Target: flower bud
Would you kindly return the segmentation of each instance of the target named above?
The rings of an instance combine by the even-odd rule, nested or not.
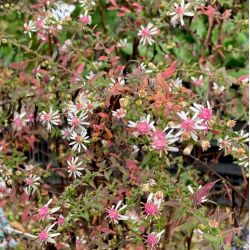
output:
[[[235,126],[236,122],[235,120],[231,120],[227,121],[226,125],[230,128],[233,128]]]
[[[193,144],[190,144],[184,149],[183,154],[186,155],[190,155],[191,152],[193,148]]]
[[[203,152],[207,150],[207,149],[211,147],[211,145],[209,141],[205,140],[201,140],[200,143],[200,144],[202,148]]]
[[[189,140],[191,137],[189,133],[186,133],[184,132],[181,137],[181,140],[186,141],[184,140]]]
[[[125,108],[129,103],[129,102],[128,98],[121,98],[119,101],[119,102],[121,106],[121,107]]]
[[[144,192],[148,192],[150,187],[149,183],[144,183],[146,184],[142,184],[141,187],[142,191]]]

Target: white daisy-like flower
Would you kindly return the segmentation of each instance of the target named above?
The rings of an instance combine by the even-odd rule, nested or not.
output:
[[[25,191],[27,194],[31,194],[35,192],[38,188],[38,187],[40,184],[40,182],[38,182],[42,179],[41,178],[35,175],[31,175],[25,179],[26,184]]]
[[[65,3],[60,2],[55,4],[55,9],[54,7],[51,11],[52,16],[57,22],[62,21],[63,21],[68,18],[69,18],[72,13],[75,9],[75,7],[76,6]]]
[[[84,77],[88,80],[92,80],[96,75],[93,71],[90,71],[88,75],[87,75]]]
[[[116,78],[115,80],[115,78],[111,78],[112,83],[109,85],[112,87],[116,84],[118,83],[120,86],[124,86],[125,85],[125,81],[124,78],[120,77]]]
[[[249,133],[244,131],[245,130],[241,130],[236,132],[237,136],[237,141],[244,143],[242,142],[248,142],[249,140]]]
[[[53,213],[57,212],[60,208],[61,207],[57,207],[50,209],[49,206],[51,204],[52,200],[51,198],[44,206],[38,209],[38,216],[40,220],[51,219],[51,220],[55,220],[55,218],[51,216]]]
[[[69,128],[65,128],[62,130],[61,131],[62,138],[68,141],[70,141],[70,136],[72,135],[73,129],[72,127],[67,127]]]
[[[84,145],[90,142],[88,139],[89,139],[89,136],[87,136],[87,130],[85,129],[83,129],[80,134],[78,134],[74,131],[73,130],[71,137],[69,138],[73,141],[68,144],[72,146],[72,150],[75,151],[76,151],[80,152],[81,150],[82,149],[87,150],[87,147]]]
[[[59,111],[57,111],[53,112],[53,110],[51,106],[50,109],[48,113],[44,111],[42,111],[39,117],[40,117],[40,122],[41,120],[42,125],[47,126],[47,130],[51,130],[52,129],[52,125],[58,126],[61,122],[60,115],[58,115]]]
[[[223,139],[221,138],[218,139],[219,149],[220,150],[224,149],[226,156],[229,152],[230,154],[232,150],[232,140],[227,134]]]
[[[75,128],[79,128],[83,129],[84,127],[82,126],[86,126],[90,124],[90,123],[85,121],[88,117],[87,113],[83,112],[82,112],[79,114],[69,113],[69,115],[67,119],[68,122],[71,127],[75,129]]]
[[[80,22],[85,25],[90,25],[92,23],[92,19],[90,15],[88,15],[88,11],[85,11],[84,15],[81,14],[79,17]]]
[[[128,39],[126,38],[122,39],[121,39],[117,42],[116,47],[121,48],[126,48],[128,45]]]
[[[36,24],[36,23],[31,20],[27,23],[24,23],[24,34],[28,34],[31,39],[32,33],[32,32],[36,32],[37,31]]]
[[[113,204],[111,208],[107,210],[108,216],[106,216],[110,219],[110,223],[112,221],[116,223],[119,221],[117,220],[127,220],[128,218],[128,216],[122,215],[121,212],[123,210],[128,206],[126,205],[125,205],[120,208],[121,204],[122,206],[122,201],[120,200],[115,207]]]
[[[206,122],[210,121],[213,117],[212,109],[210,104],[208,100],[207,103],[207,107],[204,106],[196,103],[195,102],[191,108],[190,106],[190,108],[193,112],[199,116],[197,117],[205,121]]]
[[[81,177],[82,175],[81,170],[84,170],[84,168],[79,167],[82,165],[82,161],[79,161],[78,163],[79,157],[72,157],[71,161],[67,161],[68,167],[67,165],[69,176],[70,178],[73,174],[74,179],[78,178],[76,177]]]
[[[37,240],[40,246],[44,244],[50,243],[55,244],[56,242],[53,238],[60,235],[60,233],[54,233],[54,230],[52,228],[57,224],[55,223],[53,224],[48,226],[38,234],[38,238]]]
[[[179,125],[175,125],[171,127],[174,128],[179,128],[180,130],[175,136],[177,137],[183,135],[190,135],[193,140],[196,141],[198,140],[197,133],[197,131],[201,130],[205,130],[207,128],[206,126],[202,126],[201,123],[204,121],[201,119],[197,119],[198,114],[197,113],[191,118],[188,117],[188,113],[182,111],[177,113],[177,115],[181,118],[181,122]]]
[[[247,169],[248,169],[249,165],[249,157],[248,156],[244,156],[244,157],[238,159],[237,164],[238,162],[238,166],[239,165]]]
[[[142,62],[139,67],[141,71],[142,71],[149,74],[153,72],[153,70],[149,69],[145,63],[143,62]]]
[[[112,116],[118,119],[124,118],[126,115],[126,110],[124,108],[120,108],[120,109],[115,110],[117,111],[112,111]]]
[[[134,128],[136,132],[132,133],[136,136],[149,134],[148,133],[151,131],[155,130],[154,123],[154,121],[150,122],[150,114],[148,114],[147,117],[143,117],[137,122],[130,121],[128,122],[128,126]]]
[[[198,87],[203,85],[203,75],[200,75],[199,78],[196,78],[192,76],[191,79],[193,81],[194,85]]]
[[[171,21],[172,25],[175,26],[179,23],[183,26],[185,25],[183,18],[185,16],[194,16],[194,13],[192,12],[187,11],[187,10],[190,5],[190,3],[187,3],[185,6],[185,0],[182,0],[180,5],[179,5],[176,3],[174,3],[175,8],[174,12],[170,13],[170,16],[172,16]]]
[[[176,88],[180,88],[182,85],[182,80],[179,76],[177,79],[170,81],[170,86]]]
[[[151,37],[154,35],[158,34],[158,28],[154,27],[152,23],[149,23],[146,27],[142,26],[141,27],[141,28],[138,33],[138,36],[142,37],[140,39],[140,43],[141,43],[145,46],[147,44],[151,45],[155,42],[153,38]]]
[[[226,88],[224,87],[226,86],[220,86],[215,82],[213,82],[212,90],[213,89],[215,93],[215,94],[219,95],[223,93]]]
[[[23,112],[19,114],[20,113],[15,112],[14,115],[13,121],[12,124],[13,130],[20,131],[21,131],[24,126],[26,126],[29,121],[30,120],[26,118],[26,112]]]
[[[172,134],[174,129],[171,129],[167,134],[164,132],[170,128],[166,127],[163,131],[161,130],[157,130],[157,129],[153,132],[152,133],[152,140],[151,147],[155,150],[159,151],[161,157],[162,152],[165,152],[167,154],[168,151],[173,152],[177,152],[180,150],[176,147],[172,146],[173,143],[180,140],[179,136],[174,135]]]
[[[166,230],[162,230],[162,231],[158,233],[154,232],[150,233],[146,235],[146,243],[149,250],[155,249],[159,243],[160,241],[161,236],[162,236],[165,231]]]

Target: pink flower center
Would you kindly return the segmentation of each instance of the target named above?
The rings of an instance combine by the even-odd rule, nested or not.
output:
[[[212,117],[212,110],[208,108],[205,108],[201,110],[198,116],[198,117],[207,121],[211,119]]]
[[[198,79],[197,78],[194,82],[195,85],[197,86],[201,86],[203,82],[202,80]]]
[[[48,206],[45,206],[39,209],[39,216],[42,218],[47,217],[49,214],[49,210]]]
[[[194,128],[195,124],[193,120],[191,119],[186,119],[182,121],[181,125],[182,129],[186,131],[187,132],[191,132]]]
[[[166,141],[165,138],[157,137],[159,138],[155,138],[153,142],[153,147],[157,150],[162,150],[164,149],[166,145]]]
[[[72,164],[73,165],[69,165],[68,168],[69,170],[74,171],[76,170],[76,166]]]
[[[150,127],[148,123],[146,122],[139,122],[138,124],[137,122],[136,129],[138,130],[139,134],[143,135],[144,134],[148,133],[150,129]]]
[[[48,122],[50,122],[52,118],[53,117],[49,114],[44,114],[44,120]]]
[[[80,21],[84,24],[86,25],[90,23],[90,18],[88,16],[84,16],[80,18]]]
[[[163,138],[165,139],[165,132],[164,132],[160,130],[155,130],[152,135],[154,139]]]
[[[158,213],[159,209],[158,208],[155,204],[151,202],[147,202],[146,204],[145,202],[144,209],[147,215],[154,216]]]
[[[120,214],[116,209],[112,208],[108,210],[108,215],[110,219],[114,220],[118,220],[118,219],[120,215]]]
[[[22,120],[18,117],[16,118],[15,118],[14,122],[16,126],[22,126]]]
[[[185,12],[185,9],[184,8],[179,6],[179,7],[176,8],[176,12],[179,16],[183,16]]]
[[[60,225],[64,224],[64,217],[62,216],[60,216],[57,221],[58,224]]]
[[[72,120],[72,124],[75,126],[79,126],[80,125],[80,121],[77,117],[73,117]]]
[[[158,241],[157,236],[153,234],[148,234],[147,239],[146,241],[149,246],[152,247],[157,245]]]
[[[48,239],[48,232],[44,230],[43,230],[39,233],[38,237],[40,241],[47,241]]]
[[[38,19],[37,22],[37,28],[39,29],[43,28],[43,21],[40,19]]]
[[[75,140],[77,143],[81,143],[82,141],[82,137],[79,135],[77,135],[75,139]]]
[[[150,32],[150,30],[146,28],[144,28],[143,30],[142,28],[141,35],[143,37],[151,37]]]
[[[31,186],[32,186],[34,182],[32,178],[27,178],[26,181],[27,184]]]

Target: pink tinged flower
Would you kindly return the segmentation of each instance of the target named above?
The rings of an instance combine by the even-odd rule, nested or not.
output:
[[[147,235],[146,242],[147,245],[149,249],[153,249],[156,248],[159,242],[162,235],[165,231],[165,230],[160,231],[162,232],[157,233],[153,232]]]
[[[220,138],[218,140],[219,146],[219,150],[220,150],[224,149],[225,153],[226,154],[231,153],[232,149],[232,141],[231,139],[227,134],[224,139]]]
[[[206,122],[207,122],[213,118],[212,108],[211,107],[209,102],[207,100],[207,107],[205,107],[202,105],[195,103],[192,105],[194,106],[189,108],[196,114],[198,114],[198,118],[199,118],[205,121]]]
[[[70,136],[72,135],[73,129],[74,128],[66,128],[61,131],[62,138],[68,141],[70,140]]]
[[[31,39],[31,36],[32,32],[36,32],[37,30],[36,31],[36,26],[35,21],[34,23],[31,19],[28,23],[24,23],[24,34],[28,34]]]
[[[142,26],[141,27],[141,28],[138,33],[138,37],[139,36],[141,37],[140,42],[141,43],[145,46],[147,44],[151,45],[155,42],[153,38],[151,37],[154,35],[158,34],[159,32],[158,28],[154,27],[152,23],[149,23],[146,27]]]
[[[126,110],[124,108],[120,108],[120,109],[115,110],[117,111],[112,111],[112,116],[118,119],[124,118],[126,114]]]
[[[87,136],[87,130],[85,129],[83,129],[80,134],[78,134],[74,131],[73,130],[71,137],[69,138],[73,141],[68,144],[72,146],[72,150],[74,151],[78,151],[79,153],[83,148],[83,150],[87,150],[87,146],[86,148],[85,144],[89,143],[89,136]]]
[[[203,75],[200,75],[199,78],[191,77],[192,82],[193,80],[194,85],[198,87],[203,85]]]
[[[89,17],[87,10],[84,14],[85,15],[80,15],[79,18],[80,22],[85,25],[90,25],[92,23],[92,19],[90,15]]]
[[[50,107],[50,111],[48,113],[44,111],[40,114],[40,123],[41,121],[42,125],[47,126],[47,130],[51,130],[53,125],[57,126],[60,125],[61,121],[59,114],[58,116],[59,111],[55,111],[54,113],[52,107]]]
[[[143,209],[144,207],[144,213],[146,214],[146,218],[149,217],[153,217],[157,216],[160,210],[160,205],[162,204],[158,203],[155,203],[154,200],[154,194],[152,193],[150,193],[147,199],[147,202],[145,203]]]
[[[73,128],[83,128],[83,126],[88,125],[91,123],[84,121],[88,118],[87,113],[82,112],[79,114],[69,113],[69,116],[67,120],[68,120],[69,125]]]
[[[50,243],[55,244],[56,242],[53,238],[60,235],[60,233],[54,233],[52,229],[56,224],[55,223],[53,224],[48,226],[38,234],[38,238],[37,241],[38,241],[40,245],[45,244],[49,242]]]
[[[38,216],[40,220],[50,219],[54,220],[56,218],[51,217],[51,213],[52,214],[56,212],[60,209],[60,207],[56,207],[51,209],[49,209],[49,206],[52,201],[52,199],[50,199],[44,206],[38,209]]]
[[[180,5],[179,5],[176,3],[174,3],[175,8],[174,12],[170,13],[170,16],[172,16],[171,21],[172,25],[175,26],[179,23],[183,26],[185,25],[183,18],[185,16],[194,16],[194,13],[192,12],[187,11],[187,10],[190,5],[190,3],[187,3],[185,6],[185,2],[186,1],[182,0]]]
[[[181,130],[174,136],[179,136],[183,134],[189,134],[194,141],[197,141],[198,139],[197,135],[197,131],[206,129],[206,127],[201,124],[204,121],[201,119],[197,119],[198,114],[196,112],[192,118],[190,118],[188,117],[188,113],[182,111],[177,113],[177,115],[181,118],[181,122],[179,125],[171,126],[174,128],[178,128]]]
[[[63,225],[65,221],[65,218],[61,215],[60,215],[57,220],[57,224],[59,225]]]
[[[72,157],[71,161],[67,161],[68,167],[67,166],[69,175],[70,178],[73,174],[74,179],[78,178],[76,177],[81,177],[83,173],[79,172],[85,169],[80,167],[82,165],[82,161],[79,161],[78,163],[79,157]]]
[[[114,204],[109,210],[108,208],[107,212],[108,216],[106,216],[110,219],[110,223],[112,221],[117,222],[119,220],[127,220],[129,216],[121,215],[121,211],[125,209],[128,206],[126,205],[125,205],[120,208],[118,207],[120,207],[122,203],[121,199],[117,204],[115,208]]]
[[[14,130],[19,131],[21,131],[24,126],[26,126],[27,122],[28,124],[28,119],[26,119],[26,114],[27,113],[23,112],[20,114],[19,114],[15,112],[14,115],[13,121],[12,125]]]
[[[141,118],[141,120],[140,121],[135,123],[136,122],[129,121],[128,126],[134,128],[135,128],[135,130],[134,135],[136,136],[141,135],[145,135],[149,133],[149,132],[154,130],[154,121],[150,122],[150,115],[147,115],[146,119],[145,117]]]
[[[159,130],[155,130],[152,134],[152,142],[151,147],[155,150],[160,151],[160,155],[164,150],[166,154],[167,152],[168,151],[173,152],[177,152],[180,150],[176,147],[170,145],[172,144],[179,140],[179,137],[172,134],[173,130],[174,129],[170,130],[166,135],[165,131],[169,128],[167,126],[163,131]]]
[[[30,175],[29,177],[25,179],[26,185],[25,190],[27,194],[31,194],[38,189],[38,187],[40,184],[40,182],[39,182],[41,178],[34,175]]]

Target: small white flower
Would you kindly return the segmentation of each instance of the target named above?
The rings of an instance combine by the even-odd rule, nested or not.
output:
[[[108,216],[107,216],[110,220],[110,222],[113,221],[116,223],[119,221],[117,220],[127,220],[128,218],[128,216],[123,215],[122,216],[120,212],[126,208],[128,206],[126,205],[125,205],[120,208],[120,207],[122,203],[121,199],[117,204],[116,206],[116,208],[113,204],[111,208],[107,210]]]
[[[141,43],[145,46],[147,44],[152,45],[154,42],[154,38],[153,40],[152,36],[157,34],[158,32],[158,28],[154,27],[152,23],[149,23],[146,27],[142,26],[141,27],[141,28],[138,33],[138,37],[139,36],[141,37],[140,42]]]
[[[90,25],[92,23],[92,19],[90,15],[88,15],[88,11],[85,11],[84,15],[81,14],[79,17],[80,22],[85,25]]]
[[[196,78],[192,76],[191,79],[193,81],[194,85],[198,87],[203,85],[203,75],[200,75],[199,78]]]
[[[170,86],[176,88],[180,88],[182,85],[182,80],[179,76],[177,79],[173,80],[170,82]]]
[[[238,141],[243,143],[244,142],[248,142],[249,140],[249,133],[247,133],[243,130],[239,131],[236,132],[237,136],[237,139]]]
[[[22,130],[23,127],[26,126],[26,125],[29,121],[30,120],[26,118],[26,112],[23,112],[19,114],[16,112],[15,111],[12,125],[13,126],[13,130],[19,131]]]
[[[225,153],[226,156],[229,152],[230,154],[232,150],[232,139],[227,135],[223,138],[225,139],[219,138],[218,140],[219,146],[219,150],[220,150],[224,149]]]
[[[38,209],[38,216],[40,220],[51,219],[51,220],[55,220],[55,218],[50,216],[52,215],[50,214],[52,214],[56,212],[60,209],[60,207],[56,207],[51,209],[49,209],[49,205],[51,204],[52,200],[51,198],[45,205]]]
[[[62,130],[61,131],[62,138],[68,141],[70,140],[70,136],[72,135],[73,129],[74,128],[65,128]]]
[[[31,39],[31,36],[32,32],[36,32],[37,30],[35,22],[34,23],[31,19],[28,23],[24,23],[24,34],[28,34]]]
[[[225,86],[220,86],[215,82],[213,82],[212,90],[213,89],[215,93],[215,94],[219,95],[223,93],[225,89]]]
[[[238,166],[239,165],[247,169],[248,169],[249,165],[249,157],[248,156],[244,156],[244,157],[238,159],[237,164],[238,162]]]
[[[85,79],[91,80],[97,75],[92,71],[90,71],[88,75],[84,76],[87,78]]]
[[[174,128],[178,128],[181,130],[174,136],[180,136],[184,134],[186,134],[190,135],[193,140],[196,141],[198,140],[197,134],[197,130],[204,130],[208,127],[204,126],[203,126],[200,124],[204,121],[201,119],[197,119],[198,114],[197,113],[191,118],[188,117],[188,113],[182,111],[177,113],[177,115],[181,118],[181,122],[179,125],[175,125],[171,127]]]
[[[77,177],[81,177],[82,175],[81,170],[84,170],[84,168],[78,167],[82,165],[82,161],[78,162],[79,158],[80,157],[75,157],[74,159],[74,157],[70,160],[72,161],[67,161],[68,167],[67,166],[69,175],[70,178],[73,174],[73,176],[76,180]]]
[[[84,121],[88,118],[87,113],[82,112],[79,114],[69,113],[69,118],[68,116],[67,120],[69,124],[72,128],[79,128],[83,129],[85,125],[89,125],[91,123]]]
[[[128,45],[128,39],[126,38],[122,39],[121,39],[118,41],[116,46],[119,48],[126,48]]]
[[[84,145],[87,143],[89,143],[89,136],[87,136],[87,130],[85,129],[83,129],[81,133],[80,134],[80,135],[78,134],[74,131],[73,130],[71,137],[69,138],[73,141],[68,144],[74,147],[71,148],[73,149],[71,150],[76,151],[80,152],[81,150],[82,149],[87,150],[87,147]]]
[[[57,22],[62,21],[63,21],[67,18],[69,18],[72,13],[75,9],[75,7],[74,5],[70,5],[65,3],[60,2],[56,4],[55,3],[55,8],[53,8],[51,12],[52,16]]]
[[[142,62],[139,67],[141,71],[149,74],[153,72],[154,71],[150,69],[144,64],[146,63]]]
[[[185,2],[186,1],[182,0],[180,5],[179,5],[176,3],[174,3],[175,8],[174,12],[170,13],[170,16],[174,16],[171,18],[171,22],[173,26],[177,26],[175,25],[179,23],[183,26],[185,25],[183,18],[185,16],[194,16],[194,13],[192,12],[187,11],[187,9],[190,5],[190,3],[187,3],[185,6]]]
[[[112,83],[109,85],[112,87],[116,84],[120,84],[118,85],[123,86],[125,85],[125,80],[121,77],[117,77],[119,78],[114,79],[116,78],[111,78]]]
[[[150,114],[148,114],[147,117],[143,117],[137,122],[129,121],[128,124],[129,127],[135,128],[135,132],[133,134],[136,136],[148,134],[149,132],[154,130],[154,121],[150,122]]]
[[[40,120],[42,124],[42,125],[47,126],[47,130],[51,130],[52,129],[52,125],[58,126],[61,122],[60,116],[58,115],[59,111],[55,111],[54,113],[52,107],[50,107],[50,111],[47,113],[44,111],[41,112],[40,116]]]
[[[27,194],[31,194],[35,192],[38,188],[38,187],[40,184],[40,182],[39,182],[41,178],[35,175],[31,175],[25,179],[26,185],[25,190]]]
[[[43,244],[45,244],[49,242],[50,243],[55,244],[56,242],[53,238],[60,235],[60,233],[54,233],[52,228],[57,224],[55,223],[53,224],[48,226],[38,234],[38,238],[37,240],[40,246]]]
[[[120,108],[120,109],[115,110],[117,111],[112,111],[112,116],[118,119],[124,118],[126,114],[126,110],[124,108]]]
[[[189,108],[196,114],[199,119],[201,119],[206,122],[210,121],[213,117],[212,109],[210,104],[207,100],[207,107],[204,106],[196,103],[194,103],[192,107]]]

